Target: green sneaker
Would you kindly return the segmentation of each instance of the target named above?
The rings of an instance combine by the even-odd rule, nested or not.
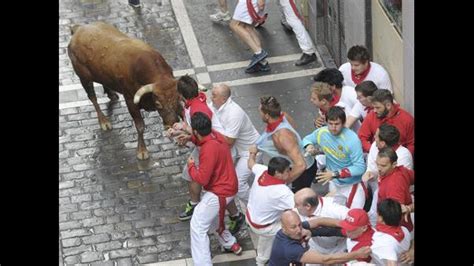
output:
[[[186,204],[185,210],[181,213],[179,215],[178,219],[181,221],[186,221],[192,218],[193,213],[194,209],[197,205],[192,205],[190,201]]]
[[[242,225],[245,221],[245,215],[241,213],[239,213],[239,216],[235,217],[229,216],[230,220],[230,222],[228,226],[228,230],[229,230],[232,235],[233,233],[233,235],[239,231]]]

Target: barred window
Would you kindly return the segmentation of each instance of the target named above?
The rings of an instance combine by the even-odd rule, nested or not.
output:
[[[379,0],[379,2],[383,8],[393,24],[401,36],[402,34],[402,0]]]

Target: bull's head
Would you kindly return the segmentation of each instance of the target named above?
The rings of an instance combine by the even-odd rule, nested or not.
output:
[[[148,84],[140,88],[135,94],[134,99],[134,103],[137,104],[139,103],[142,96],[147,93],[152,93],[152,101],[163,120],[163,123],[166,129],[172,126],[174,123],[179,122],[182,117],[183,113],[183,109],[178,92],[177,93],[176,84],[178,83],[174,80],[165,86],[161,87],[156,85],[157,83]]]

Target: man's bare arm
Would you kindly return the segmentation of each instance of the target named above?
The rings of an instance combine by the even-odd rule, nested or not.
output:
[[[272,136],[275,146],[279,152],[287,156],[291,159],[293,163],[291,172],[288,180],[284,180],[288,183],[292,182],[298,178],[306,169],[306,164],[302,153],[301,153],[297,139],[293,132],[287,129],[281,129]]]

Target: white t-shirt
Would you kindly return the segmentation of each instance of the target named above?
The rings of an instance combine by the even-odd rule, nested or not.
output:
[[[212,129],[226,136],[228,136],[228,134],[225,129],[222,125],[217,116],[215,112],[214,112],[211,107],[210,109],[213,114],[211,120],[212,125]],[[190,108],[186,108],[185,111],[185,118],[186,122],[190,127],[191,125]]]
[[[349,114],[349,115],[354,117],[360,120],[365,118],[367,114],[366,107],[362,105],[358,100],[357,102],[352,108]]]
[[[237,149],[239,156],[248,155],[248,150],[250,146],[254,144],[260,135],[256,129],[248,116],[242,108],[229,97],[227,101],[217,110],[210,101],[208,104],[209,108],[216,114],[219,120],[227,132],[226,136],[231,138],[235,138],[234,147]]]
[[[294,194],[286,184],[282,184],[265,186],[259,186],[258,180],[264,171],[268,169],[266,165],[256,164],[252,168],[252,172],[255,174],[255,178],[250,190],[247,208],[250,214],[251,221],[256,224],[263,225],[273,223],[280,220],[281,213],[285,210],[294,208]]]
[[[371,66],[370,70],[368,74],[364,80],[368,80],[373,81],[376,85],[378,89],[387,89],[392,92],[392,87],[391,83],[390,78],[386,70],[380,65],[374,62],[370,62]],[[356,85],[352,79],[350,61],[341,65],[339,69],[343,75],[344,78],[343,85],[355,87]]]
[[[313,213],[314,217],[309,218],[300,214],[299,215],[302,221],[306,221],[310,219],[325,217],[336,219],[343,220],[345,219],[349,210],[346,206],[340,205],[334,202],[334,197],[323,197],[319,199],[319,203],[316,209]],[[312,237],[309,242],[310,248],[324,254],[329,254],[333,253],[342,252],[346,247],[346,242],[344,237]]]
[[[404,166],[409,169],[413,169],[413,159],[411,154],[409,150],[403,146],[402,147],[401,145],[397,148],[396,153],[398,157],[397,162],[397,166]],[[376,163],[376,159],[379,152],[379,150],[376,145],[376,144],[375,140],[372,144],[367,157],[367,171],[370,171],[374,173],[376,177],[378,176],[378,172]],[[376,178],[373,179],[376,180]]]
[[[377,265],[385,265],[384,260],[399,261],[400,254],[404,252],[409,250],[410,246],[411,237],[410,232],[406,228],[402,226],[402,230],[404,234],[404,237],[400,243],[392,236],[388,234],[380,232],[375,231],[375,232],[372,238],[372,247],[371,245],[372,253],[372,260],[371,262]]]
[[[346,116],[346,120],[350,113],[351,109],[346,102],[340,100],[334,105],[343,108]],[[350,129],[357,133],[361,126],[361,125],[360,121],[356,120]],[[342,100],[342,95],[341,98]],[[321,116],[321,113],[320,114]]]
[[[357,102],[359,102],[357,99],[357,95],[355,90],[354,87],[348,86],[343,86],[342,89],[341,96],[339,102],[344,102],[349,111],[350,111]]]

